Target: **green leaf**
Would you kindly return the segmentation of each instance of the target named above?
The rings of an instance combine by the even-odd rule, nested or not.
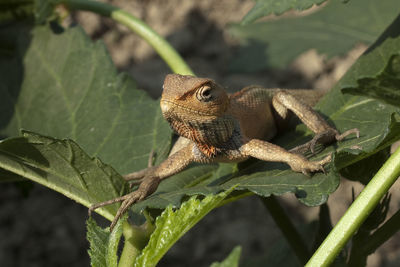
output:
[[[152,234],[147,245],[143,250],[141,255],[137,258],[134,266],[155,266],[162,257],[177,240],[181,237],[199,221],[208,213],[213,209],[219,206],[220,203],[233,191],[234,187],[229,189],[216,195],[208,195],[203,199],[201,200],[196,197],[192,197],[182,205],[179,209],[174,211],[172,205],[169,205],[156,220],[155,224],[156,228]]]
[[[239,265],[239,261],[241,252],[241,248],[240,246],[236,246],[224,261],[220,262],[221,263],[217,262],[212,263],[210,267],[238,267]]]
[[[352,68],[353,71],[348,73],[341,81],[339,85],[343,92],[358,95],[366,95],[373,98],[381,100],[396,106],[400,106],[400,42],[399,38],[400,32],[400,14],[391,25],[382,35],[354,65]]]
[[[375,77],[363,78],[357,80],[358,84],[357,88],[344,88],[343,91],[345,93],[350,93],[356,95],[367,95],[373,98],[379,99],[393,105],[400,106],[400,90],[395,90],[400,87],[400,53],[391,57],[388,64],[381,74],[379,74]]]
[[[0,168],[39,183],[61,193],[66,196],[88,207],[92,204],[95,203],[115,198],[124,193],[126,189],[124,180],[114,169],[103,163],[99,159],[89,157],[76,143],[70,140],[61,140],[28,132],[24,132],[23,137],[11,138],[0,142]],[[117,205],[110,205],[98,210],[99,213],[108,219],[112,221],[117,209]]]
[[[109,229],[103,229],[96,224],[95,220],[91,217],[87,220],[87,238],[90,244],[90,249],[88,250],[91,260],[91,267],[118,267],[118,245],[121,238],[122,232],[122,225],[126,220],[126,215],[123,218],[119,220],[112,232],[110,233]]]
[[[252,9],[246,14],[241,23],[243,25],[249,24],[264,16],[272,15],[270,14],[280,15],[285,12],[292,9],[301,11],[323,3],[328,0],[304,0],[300,1],[296,0],[256,0],[256,3]]]
[[[371,0],[353,0],[346,4],[339,1],[329,1],[326,7],[307,16],[292,18],[287,18],[242,26],[237,24],[231,26],[230,31],[234,36],[242,42],[242,46],[237,56],[231,63],[231,71],[257,71],[267,67],[284,67],[302,52],[314,48],[319,52],[330,57],[346,53],[358,43],[371,44],[379,35],[393,20],[398,14],[400,2],[396,0],[379,1]]]
[[[38,26],[29,31],[22,31],[18,28],[5,29],[0,35],[0,39],[7,40],[9,47],[7,56],[0,54],[0,73],[4,73],[4,79],[0,85],[0,134],[4,136],[17,136],[21,128],[59,138],[69,138],[77,142],[89,155],[97,157],[110,164],[120,173],[126,173],[145,168],[151,149],[155,150],[158,162],[166,157],[170,145],[171,131],[168,125],[162,117],[158,101],[152,100],[144,91],[138,90],[131,78],[124,74],[118,74],[102,42],[93,43],[79,27],[71,28],[56,34],[47,26]]]

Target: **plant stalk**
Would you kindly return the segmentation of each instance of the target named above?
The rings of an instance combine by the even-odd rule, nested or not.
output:
[[[400,175],[400,146],[391,156],[367,185],[343,216],[308,262],[306,266],[327,266],[332,263],[338,254],[379,202]]]
[[[72,9],[90,11],[110,18],[124,25],[144,39],[147,43],[151,45],[171,69],[175,73],[186,75],[194,75],[194,73],[174,48],[162,37],[149,27],[146,23],[127,12],[121,9],[105,3],[88,0],[56,0],[57,3],[66,5],[67,7]]]
[[[149,234],[144,230],[138,227],[130,225],[126,220],[123,224],[123,235],[125,240],[122,252],[119,260],[118,267],[130,267],[134,266],[135,260],[140,254],[142,250],[147,244],[149,238]]]

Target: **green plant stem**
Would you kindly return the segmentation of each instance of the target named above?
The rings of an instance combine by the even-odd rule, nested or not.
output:
[[[355,232],[358,229],[396,180],[400,174],[400,147],[395,151],[378,172],[371,180],[343,216],[318,249],[309,261],[306,266],[327,266],[332,263],[338,254]]]
[[[275,222],[278,226],[296,255],[302,265],[306,263],[310,256],[307,246],[304,242],[302,238],[292,223],[279,203],[273,195],[269,197],[263,197],[265,198],[260,197],[263,203],[268,210]]]
[[[72,9],[91,11],[98,14],[109,17],[114,20],[126,26],[140,36],[155,49],[155,50],[168,65],[173,72],[185,75],[194,75],[191,69],[173,47],[162,37],[153,30],[145,23],[131,14],[121,9],[105,3],[86,0],[56,0],[57,3],[63,4]]]
[[[146,245],[149,239],[149,235],[147,231],[135,226],[130,225],[126,220],[123,225],[123,235],[125,240],[122,252],[119,260],[118,267],[129,267],[133,266],[136,258],[141,252]]]

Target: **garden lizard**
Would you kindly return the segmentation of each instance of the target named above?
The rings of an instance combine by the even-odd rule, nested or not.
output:
[[[164,117],[176,133],[182,137],[178,143],[185,144],[176,150],[165,160],[159,165],[123,176],[128,181],[135,180],[141,183],[137,190],[116,199],[96,204],[89,208],[89,212],[103,206],[117,202],[122,203],[111,225],[111,229],[126,210],[135,203],[144,199],[155,191],[162,180],[181,171],[192,162],[208,163],[221,162],[239,162],[252,157],[262,160],[287,163],[293,171],[308,175],[312,172],[324,171],[323,165],[331,161],[330,155],[318,161],[310,161],[296,151],[309,149],[314,153],[315,143],[327,144],[341,140],[348,135],[354,133],[359,137],[359,129],[352,129],[341,134],[331,126],[315,111],[311,107],[323,94],[317,90],[297,90],[267,89],[256,86],[250,86],[230,95],[218,84],[211,79],[173,74],[169,74],[165,78],[160,106]],[[275,136],[284,129],[293,112],[315,135],[312,140],[290,151],[267,141]]]

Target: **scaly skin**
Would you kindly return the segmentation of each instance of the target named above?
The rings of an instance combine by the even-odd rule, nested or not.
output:
[[[111,229],[123,213],[134,203],[140,201],[154,192],[157,188],[160,181],[181,171],[191,162],[209,163],[216,162],[238,162],[253,157],[266,161],[283,162],[288,164],[293,171],[301,172],[307,175],[311,172],[324,171],[323,165],[331,161],[330,155],[319,161],[310,161],[301,155],[294,152],[309,149],[313,152],[316,143],[327,144],[341,140],[349,134],[356,133],[358,138],[359,132],[356,128],[341,134],[332,127],[316,112],[307,103],[314,103],[322,95],[319,91],[311,90],[294,90],[266,89],[254,86],[247,87],[234,94],[227,94],[222,87],[210,79],[171,74],[166,76],[163,87],[163,92],[160,104],[164,118],[169,122],[171,126],[180,136],[188,139],[184,145],[158,166],[148,168],[125,176],[125,180],[135,180],[140,182],[139,188],[135,191],[117,199],[97,204],[91,207],[88,211],[119,201],[123,202],[111,225]],[[305,125],[315,133],[315,137],[309,142],[290,151],[266,141],[285,129],[291,113],[293,112]]]

